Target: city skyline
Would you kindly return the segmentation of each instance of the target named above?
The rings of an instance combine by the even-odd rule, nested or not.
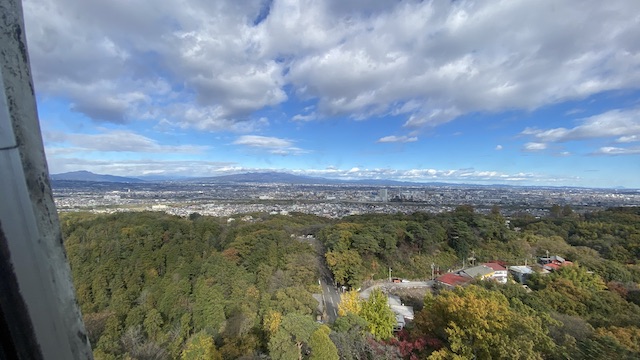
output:
[[[434,2],[247,1],[191,2],[184,4],[176,1],[90,2],[75,0],[28,0],[23,3],[30,57],[45,147],[51,174],[81,170],[123,176],[165,175],[199,177],[258,171],[281,171],[300,175],[345,179],[384,179],[416,182],[640,188],[640,45],[639,2],[629,1],[610,3],[589,0],[578,7],[571,1]]]

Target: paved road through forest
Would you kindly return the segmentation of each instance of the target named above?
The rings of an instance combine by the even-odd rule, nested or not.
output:
[[[331,273],[326,264],[324,256],[324,249],[317,239],[313,238],[310,241],[316,250],[318,263],[319,283],[322,289],[322,296],[326,317],[325,322],[332,323],[338,318],[338,305],[340,301],[340,291],[336,288],[334,280]]]

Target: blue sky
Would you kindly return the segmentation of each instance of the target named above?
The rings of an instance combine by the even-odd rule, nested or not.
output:
[[[303,175],[350,179],[367,178],[465,183],[640,188],[640,6],[640,1],[582,1],[517,1],[293,1],[153,1],[25,0],[23,4],[29,50],[50,173],[82,170],[119,175],[209,176],[260,170],[285,171]]]

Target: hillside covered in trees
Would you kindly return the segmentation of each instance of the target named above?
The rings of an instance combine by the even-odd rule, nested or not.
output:
[[[614,209],[581,215],[573,213],[570,208],[553,209],[551,217],[538,219],[524,215],[506,220],[496,207],[489,215],[478,214],[472,207],[463,206],[447,214],[365,215],[333,220],[301,214],[287,216],[253,214],[231,220],[193,215],[186,219],[159,213],[124,213],[105,215],[82,213],[61,213],[61,220],[78,299],[97,359],[261,359],[380,359],[471,359],[612,358],[637,358],[640,354],[640,208]],[[371,279],[385,279],[391,266],[395,276],[413,279],[430,279],[434,267],[444,272],[461,267],[472,255],[478,262],[498,260],[517,266],[548,252],[568,258],[576,264],[545,276],[532,276],[528,290],[515,283],[502,285],[480,280],[465,288],[429,293],[416,312],[415,321],[402,331],[394,334],[385,296],[377,293],[365,301],[350,291],[344,295],[338,320],[332,325],[316,322],[318,302],[311,294],[322,292],[318,285],[320,261],[325,261],[337,283],[356,289]],[[318,241],[307,239],[311,233]]]

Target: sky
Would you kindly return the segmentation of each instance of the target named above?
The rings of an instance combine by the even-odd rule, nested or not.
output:
[[[284,0],[164,0],[23,0],[28,47],[50,173],[82,170],[122,176],[210,176],[265,170],[341,179],[388,179],[422,182],[640,188],[640,1],[504,0],[500,1]]]

